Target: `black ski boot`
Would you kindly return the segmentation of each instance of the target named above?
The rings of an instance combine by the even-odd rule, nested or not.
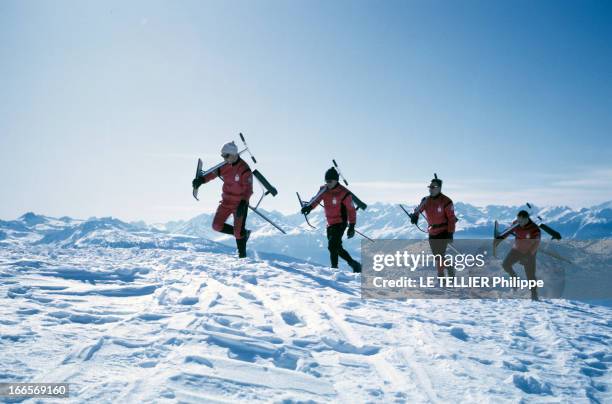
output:
[[[447,270],[447,276],[453,278],[455,278],[455,271],[454,267],[448,267]]]
[[[355,273],[361,273],[362,271],[362,265],[357,261],[353,260],[349,265],[352,269],[354,274]]]
[[[238,254],[239,258],[246,258],[247,256],[246,249],[246,245],[251,233],[250,229],[245,231],[245,235],[244,237],[240,239],[236,239],[237,248],[238,250]]]

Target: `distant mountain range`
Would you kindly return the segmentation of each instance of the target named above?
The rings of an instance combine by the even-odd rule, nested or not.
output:
[[[143,222],[125,222],[110,217],[81,220],[68,217],[54,218],[29,212],[15,220],[0,221],[0,246],[23,245],[47,245],[65,248],[91,247],[189,249],[197,251],[205,251],[218,247],[219,243],[227,245],[227,252],[233,252],[234,241],[231,237],[214,232],[211,228],[213,212],[200,215],[186,221],[178,221],[161,224],[147,224]],[[302,215],[298,213],[287,215],[274,211],[265,213],[287,231],[287,235],[282,234],[251,212],[248,221],[248,227],[253,230],[249,244],[250,249],[284,255],[326,264],[328,255],[323,212],[320,208],[313,211],[309,218],[316,230],[307,226]],[[534,207],[533,212],[542,217],[545,223],[557,230],[567,239],[596,239],[612,237],[612,200],[599,205],[578,210],[567,207]],[[407,217],[397,205],[376,203],[369,206],[367,210],[358,212],[358,229],[370,237],[379,239],[422,238],[427,236],[410,224]],[[526,207],[492,205],[484,207],[478,207],[468,204],[456,203],[456,211],[459,218],[456,238],[488,238],[492,236],[493,222],[498,219],[502,225],[507,225],[515,218],[517,211]],[[354,254],[358,254],[361,237],[345,241],[346,248]],[[422,219],[421,228],[426,227]]]
[[[309,216],[310,221],[317,229],[312,229],[306,225],[303,216],[299,213],[284,215],[278,212],[265,213],[287,231],[287,235],[282,234],[253,214],[249,218],[248,227],[254,230],[248,245],[252,248],[265,251],[270,251],[323,263],[328,262],[327,243],[325,232],[325,220],[322,208],[317,208]],[[569,239],[595,239],[612,237],[612,200],[599,205],[578,210],[562,206],[541,208],[532,205],[532,214],[541,216],[543,221]],[[410,223],[407,216],[396,204],[373,203],[364,211],[358,211],[357,228],[366,235],[374,239],[423,238],[427,236]],[[510,206],[492,205],[480,207],[458,202],[455,206],[458,218],[456,238],[492,238],[494,220],[498,220],[503,225],[509,225],[515,218],[518,211],[527,206]],[[205,213],[187,221],[171,222],[157,227],[173,233],[193,235],[234,245],[230,237],[214,232],[211,228],[213,213]],[[361,237],[357,236],[353,239],[344,241],[346,248],[352,253],[358,253]],[[421,218],[420,227],[426,230],[426,225]],[[415,206],[406,206],[410,212]]]

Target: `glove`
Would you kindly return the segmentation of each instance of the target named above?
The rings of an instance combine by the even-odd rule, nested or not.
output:
[[[355,225],[354,223],[350,223],[348,229],[347,234],[347,238],[353,238],[355,234]]]
[[[410,220],[412,224],[416,225],[418,222],[418,215],[415,213],[408,215],[410,216]]]
[[[497,240],[501,240],[505,239],[501,236],[498,236],[494,238]]]
[[[196,177],[192,182],[192,186],[193,188],[197,188],[205,182],[203,177]]]
[[[312,207],[309,205],[304,205],[306,206],[302,207],[301,212],[302,214],[307,215],[312,211]]]

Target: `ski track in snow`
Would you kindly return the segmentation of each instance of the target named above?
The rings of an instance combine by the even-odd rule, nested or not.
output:
[[[71,402],[252,402],[256,401],[373,402],[612,402],[611,309],[569,301],[451,300],[415,300],[401,301],[361,300],[358,276],[304,263],[236,259],[220,252],[197,253],[188,251],[97,248],[81,249],[53,249],[48,247],[4,248],[0,255],[0,381],[71,382]]]

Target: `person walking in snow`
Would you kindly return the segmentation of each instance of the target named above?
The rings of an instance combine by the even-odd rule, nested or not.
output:
[[[510,234],[514,234],[515,238],[514,245],[505,258],[502,265],[505,271],[512,277],[518,277],[513,267],[518,261],[524,267],[526,274],[528,280],[536,280],[536,256],[541,237],[541,232],[538,226],[531,220],[528,212],[524,210],[520,210],[509,231],[506,231],[495,238],[498,240],[506,239]],[[530,288],[532,300],[538,300],[537,287]]]
[[[424,214],[428,224],[429,244],[433,254],[440,258],[436,259],[437,269],[437,277],[444,277],[444,269],[446,269],[449,277],[455,277],[455,271],[453,267],[445,267],[443,262],[448,244],[453,241],[453,237],[455,230],[455,224],[457,220],[454,211],[453,201],[441,192],[442,184],[442,180],[437,178],[435,174],[428,187],[430,195],[422,199],[420,204],[415,208],[414,212],[410,215],[411,223],[416,225],[420,214]]]
[[[361,272],[361,264],[352,258],[350,254],[343,248],[342,239],[348,224],[347,236],[349,239],[355,236],[356,211],[350,191],[339,183],[339,173],[333,166],[325,174],[325,180],[326,184],[320,187],[319,191],[311,200],[302,207],[301,212],[307,215],[322,201],[327,221],[327,231],[328,247],[330,254],[331,268],[338,268],[338,258],[340,257],[344,259],[356,274]]]
[[[196,177],[191,184],[195,188],[218,177],[223,181],[222,198],[213,219],[212,228],[216,231],[235,236],[239,258],[246,258],[246,244],[250,234],[250,230],[245,229],[250,197],[253,193],[253,182],[251,169],[247,163],[239,157],[237,145],[233,141],[222,146],[221,155],[227,164],[203,177]],[[225,223],[230,215],[233,215],[233,226]]]

